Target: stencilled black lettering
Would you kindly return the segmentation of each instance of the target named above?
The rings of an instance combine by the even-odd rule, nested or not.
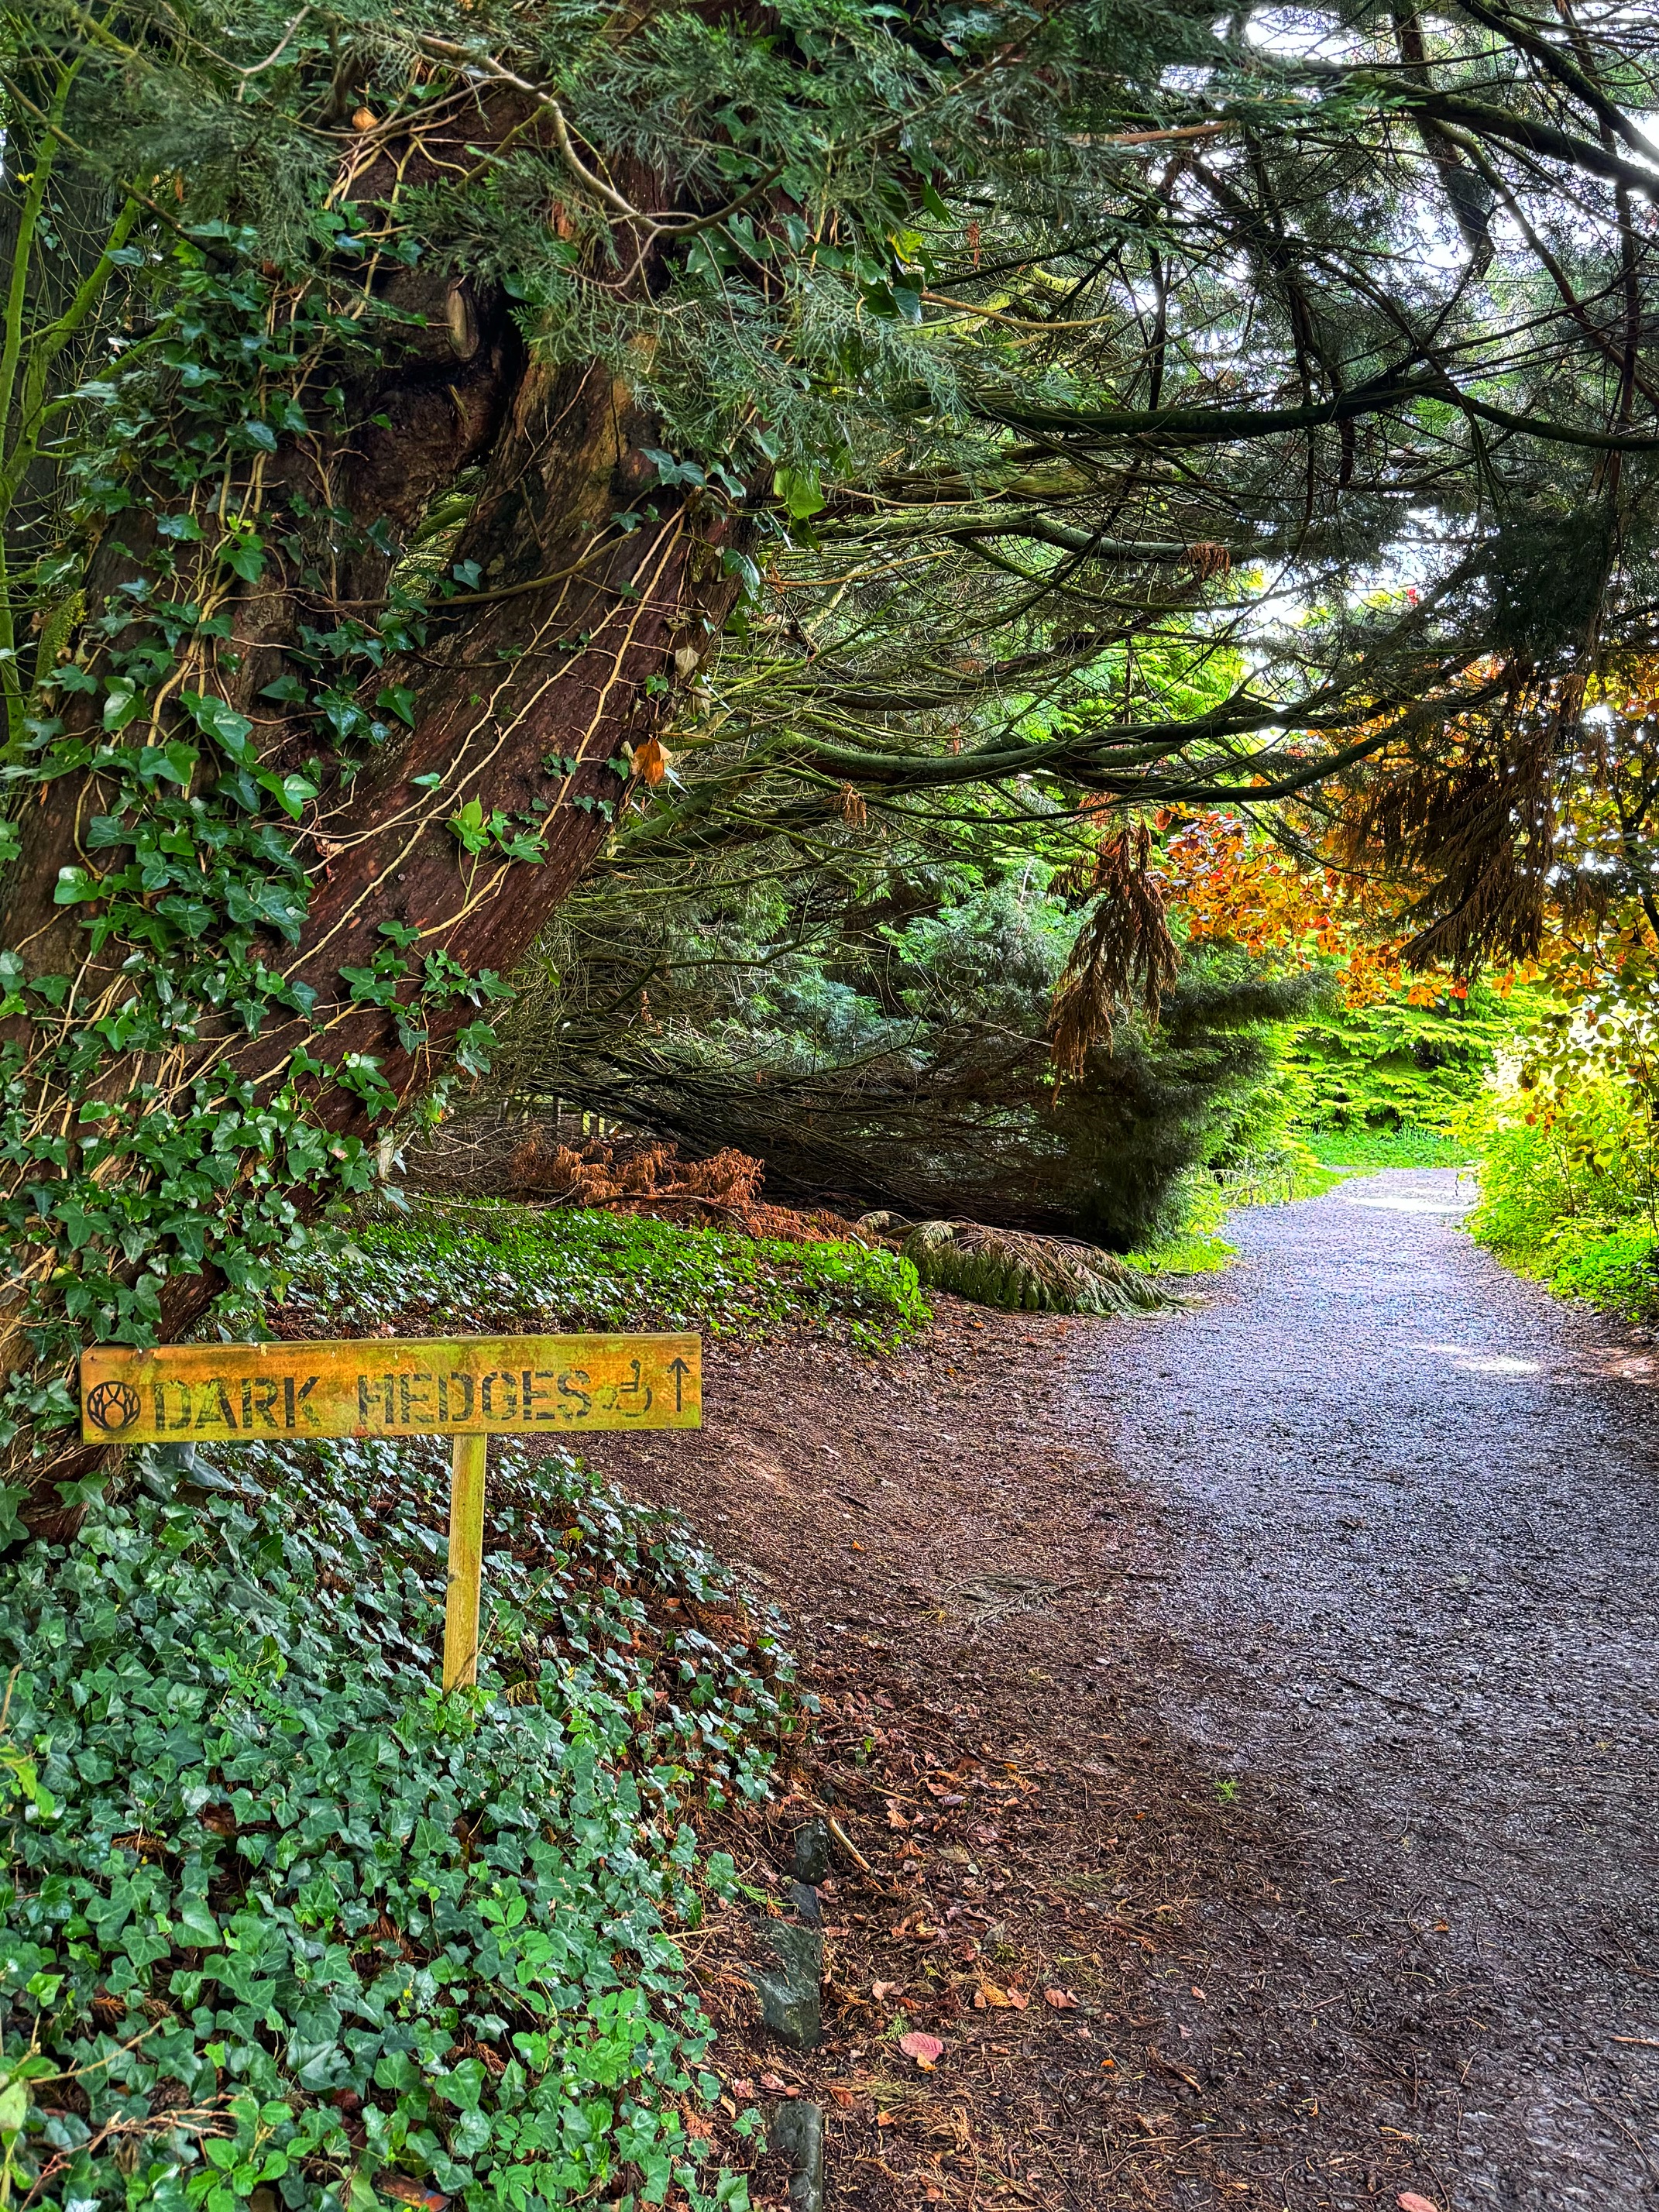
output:
[[[207,1378],[199,1385],[204,1399],[193,1425],[197,1430],[220,1423],[234,1432],[238,1432],[238,1425],[225,1378],[215,1376]],[[208,1396],[209,1393],[216,1394],[217,1405]]]

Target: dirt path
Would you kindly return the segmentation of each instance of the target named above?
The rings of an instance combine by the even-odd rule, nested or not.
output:
[[[1175,1571],[1156,1611],[1170,1638],[1163,1707],[1215,1763],[1271,1791],[1285,1857],[1282,1905],[1263,1912],[1219,1901],[1205,1915],[1206,2004],[1188,2011],[1200,2073],[1273,2145],[1306,2147],[1285,2168],[1288,2203],[1374,2203],[1355,2179],[1381,2124],[1420,2137],[1442,2208],[1635,2208],[1659,2204],[1659,1522],[1652,1363],[1500,1270],[1454,1226],[1462,1196],[1452,1174],[1393,1172],[1235,1224],[1245,1256],[1211,1304],[1145,1355],[1102,1370],[1118,1465],[1161,1509]],[[1377,2075],[1395,2077],[1379,2109]]]
[[[757,1955],[747,1911],[730,1912],[693,1946],[705,2002],[721,2032],[713,2056],[734,2102],[800,2092],[824,2106],[831,2207],[868,2212],[1173,2206],[1175,2185],[1190,2180],[1202,2202],[1265,2208],[1268,2199],[1230,2179],[1178,2027],[1148,2004],[1148,1970],[1181,1972],[1198,1899],[1258,1891],[1246,1815],[1226,1813],[1188,1743],[1143,1710],[1133,1603],[1161,1571],[1162,1545],[1127,1499],[1087,1418],[1089,1377],[1144,1340],[1131,1326],[1002,1316],[940,1297],[935,1328],[897,1360],[864,1360],[811,1340],[748,1353],[710,1347],[700,1435],[594,1439],[590,1455],[634,1494],[672,1506],[784,1609],[822,1714],[783,1802],[727,1836],[751,1895],[782,1899],[793,1830],[819,1804],[833,1811],[864,1865],[841,1850],[827,1888],[825,2044],[799,2058],[759,2033],[742,1965]],[[753,2172],[755,2203],[781,2209],[787,2179],[775,2159]],[[938,2036],[944,2055],[924,2072],[896,2047],[909,2030]],[[722,2154],[744,2166],[744,2147],[728,2136]]]
[[[1234,1224],[1244,1256],[1198,1311],[1137,1322],[1042,1322],[940,1302],[937,1328],[898,1361],[866,1362],[814,1343],[708,1355],[702,1435],[609,1441],[593,1455],[634,1492],[675,1505],[785,1609],[824,1714],[790,1802],[737,1835],[751,1887],[781,1892],[792,1829],[814,1801],[833,1808],[867,1868],[842,1858],[827,1894],[830,1976],[824,2047],[796,2060],[760,2035],[738,1963],[752,1937],[738,1913],[703,1942],[717,2060],[736,2093],[812,2094],[827,2108],[831,2204],[868,2212],[1039,2206],[1046,2212],[1359,2212],[1413,2190],[1447,2212],[1627,2212],[1659,2205],[1659,1601],[1656,1361],[1504,1273],[1455,1226],[1463,1195],[1452,1175],[1391,1173]],[[924,2075],[896,2049],[907,2028],[937,2034],[945,2056]],[[782,2168],[758,2162],[756,2202],[783,2203]]]

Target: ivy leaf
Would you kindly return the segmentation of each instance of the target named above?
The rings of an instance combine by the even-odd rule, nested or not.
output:
[[[727,546],[721,551],[721,568],[724,574],[740,575],[744,593],[750,599],[758,598],[761,589],[760,570],[750,556],[738,549]]]
[[[340,1085],[362,1099],[372,1115],[378,1116],[396,1109],[396,1095],[380,1072],[380,1061],[372,1055],[348,1052],[334,1073]]]
[[[707,481],[704,471],[695,463],[678,461],[668,452],[652,448],[641,448],[643,457],[656,467],[659,485],[666,488],[680,486],[694,489],[701,488]]]
[[[319,787],[308,778],[298,773],[289,773],[279,776],[272,772],[260,775],[258,781],[261,786],[270,793],[290,817],[297,821],[306,803],[318,795]]]
[[[100,880],[94,878],[84,868],[76,865],[60,868],[53,894],[53,904],[62,906],[99,899],[104,896],[104,888]]]
[[[106,687],[102,715],[103,728],[113,734],[123,729],[143,711],[145,702],[144,695],[129,678],[118,676],[112,678]]]
[[[374,2078],[376,2086],[392,2091],[417,2090],[422,2086],[422,2075],[419,2065],[408,2051],[390,2051],[380,2059],[374,2069]]]
[[[337,690],[322,692],[317,702],[342,740],[349,740],[355,733],[368,729],[369,718],[361,706],[348,694]]]
[[[187,1896],[178,1899],[174,1915],[179,1929],[190,1943],[199,1948],[219,1948],[222,1941],[218,1923],[205,1902],[198,1898]]]
[[[373,967],[343,966],[338,972],[349,988],[349,994],[353,1002],[389,1007],[395,1004],[400,978],[381,975]]]
[[[475,798],[467,801],[448,821],[447,826],[465,851],[475,854],[483,850],[489,843],[490,830],[479,799]]]
[[[417,695],[413,687],[400,684],[385,686],[376,695],[375,706],[382,711],[392,714],[411,728],[415,726],[415,708]]]
[[[488,1021],[480,1020],[469,1024],[461,1030],[456,1039],[456,1054],[458,1063],[464,1071],[471,1074],[487,1073],[490,1065],[489,1054],[497,1043],[495,1030]]]
[[[422,994],[441,1004],[458,997],[471,995],[471,981],[465,969],[447,952],[441,949],[427,954],[423,963]]]
[[[182,703],[202,730],[240,767],[252,767],[257,763],[257,748],[251,740],[252,721],[217,697],[186,690],[181,693]]]
[[[290,942],[297,941],[305,918],[306,906],[303,896],[281,884],[252,881],[232,881],[224,890],[225,911],[233,923],[252,927],[270,927]]]
[[[147,745],[140,750],[135,764],[141,781],[152,788],[163,777],[184,787],[188,787],[200,757],[194,748],[176,739],[163,746]]]
[[[264,539],[258,532],[246,532],[220,548],[219,557],[235,574],[249,583],[257,583],[263,573],[265,562],[265,546]]]

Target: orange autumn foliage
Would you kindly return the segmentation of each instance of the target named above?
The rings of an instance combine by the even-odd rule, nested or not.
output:
[[[1403,951],[1409,933],[1400,922],[1398,889],[1340,870],[1319,858],[1305,857],[1269,841],[1248,818],[1224,810],[1211,810],[1168,822],[1156,878],[1168,903],[1182,919],[1189,941],[1233,941],[1255,956],[1270,955],[1303,965],[1324,958],[1340,963],[1346,1003],[1352,1006],[1375,1003],[1399,990],[1405,979]],[[1443,996],[1467,997],[1467,979],[1433,972],[1412,978],[1407,1002],[1426,1005]]]
[[[1348,1005],[1364,1006],[1403,990],[1409,1004],[1468,997],[1468,978],[1444,967],[1408,970],[1405,955],[1423,920],[1419,902],[1431,889],[1431,861],[1387,859],[1367,830],[1366,800],[1381,780],[1413,769],[1408,750],[1381,752],[1332,812],[1291,806],[1278,817],[1291,838],[1278,842],[1249,815],[1224,808],[1164,815],[1151,879],[1191,941],[1234,941],[1253,954],[1306,965],[1322,959],[1337,964]],[[1633,962],[1644,969],[1659,960],[1659,923],[1652,900],[1638,898],[1631,884],[1659,872],[1659,659],[1644,655],[1567,691],[1508,695],[1474,714],[1448,717],[1474,757],[1521,744],[1533,723],[1554,725],[1557,750],[1547,766],[1551,787],[1543,808],[1553,857],[1536,951],[1491,979],[1503,996],[1517,982],[1539,982],[1569,1001],[1602,988]]]

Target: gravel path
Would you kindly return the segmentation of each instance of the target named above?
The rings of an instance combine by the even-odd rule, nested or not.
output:
[[[1202,1985],[1164,1990],[1169,2029],[1213,2105],[1234,2165],[1296,2206],[1392,2206],[1398,2181],[1371,2171],[1378,2146],[1414,2138],[1419,2187],[1444,2212],[1659,2207],[1659,1400],[1651,1358],[1502,1271],[1456,1225],[1470,1192],[1450,1171],[1390,1172],[1234,1223],[1244,1256],[1202,1310],[1114,1351],[1096,1386],[1116,1426],[1116,1459],[1162,1515],[1181,1569],[1156,1609],[1162,1717],[1182,1729],[1279,1850],[1279,1905],[1211,1904]]]

